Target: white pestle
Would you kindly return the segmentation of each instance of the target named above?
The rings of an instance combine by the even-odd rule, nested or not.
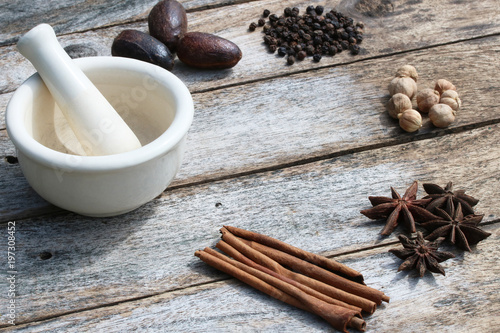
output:
[[[17,44],[18,51],[31,62],[49,90],[86,153],[90,156],[98,156],[115,154],[130,151],[141,147],[141,143],[133,132],[112,106],[83,72],[72,60],[59,43],[51,26],[47,24],[40,24],[21,37]]]

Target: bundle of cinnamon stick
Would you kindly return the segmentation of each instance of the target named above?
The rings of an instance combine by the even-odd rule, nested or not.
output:
[[[227,255],[210,248],[194,252],[196,256],[206,263],[279,300],[302,309],[316,314],[323,318],[339,331],[347,332],[347,326],[361,331],[365,330],[366,324],[360,312],[364,311],[371,314],[382,301],[389,302],[389,297],[380,291],[366,286],[360,273],[340,263],[322,256],[308,252],[268,236],[238,228],[225,225],[221,230],[222,238],[215,246]]]

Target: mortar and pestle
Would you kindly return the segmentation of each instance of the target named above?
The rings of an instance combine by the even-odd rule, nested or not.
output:
[[[114,216],[136,209],[162,193],[171,182],[179,169],[185,147],[185,139],[193,118],[194,111],[192,98],[187,88],[175,75],[157,66],[134,59],[117,57],[91,57],[72,60],[61,47],[52,28],[46,24],[41,24],[28,32],[17,42],[18,49],[34,66],[38,72],[26,80],[14,93],[6,109],[6,124],[8,135],[16,147],[19,163],[26,179],[38,194],[51,203],[64,209],[88,216]]]

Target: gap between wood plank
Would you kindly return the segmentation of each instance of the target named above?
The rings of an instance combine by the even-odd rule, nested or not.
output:
[[[411,136],[402,139],[389,141],[350,149],[342,150],[332,153],[290,162],[286,163],[278,164],[272,166],[254,169],[249,171],[230,174],[223,176],[210,178],[167,187],[164,192],[154,199],[154,200],[165,195],[169,192],[174,190],[196,186],[221,181],[227,180],[274,171],[305,165],[321,161],[366,151],[381,149],[406,144],[412,142],[416,142],[443,136],[447,135],[458,134],[463,132],[488,126],[500,123],[500,118],[444,130],[429,133],[416,138]],[[50,215],[58,216],[68,213],[68,212],[57,207],[51,207],[40,213],[29,214],[29,212],[23,216],[17,216],[14,218],[18,221]],[[8,216],[6,219],[0,218],[0,225],[4,225],[13,219]]]
[[[434,44],[418,48],[395,52],[388,53],[344,62],[307,69],[290,72],[258,79],[242,81],[237,83],[225,84],[210,88],[191,91],[191,94],[198,94],[220,90],[244,85],[253,83],[264,82],[276,79],[288,77],[294,75],[326,69],[349,65],[365,61],[380,59],[382,59],[393,56],[406,54],[423,50],[431,49],[444,46],[451,45],[493,37],[500,36],[500,33],[494,33],[465,39],[461,39],[445,43]],[[89,29],[71,33],[58,35],[59,36],[65,36],[92,31],[97,31],[117,26],[131,24],[143,21],[144,20],[138,20],[136,21],[131,21],[126,24],[117,24],[104,26],[93,29]],[[11,93],[16,90],[12,90],[10,91],[4,91],[3,94]],[[10,46],[8,45],[0,45],[0,50],[5,46]],[[0,130],[4,130],[6,128],[0,128]],[[244,3],[248,1],[243,1],[240,3]]]
[[[217,177],[172,186],[166,189],[163,193],[176,189],[183,188],[205,184],[213,182],[237,178],[267,172],[279,170],[308,164],[339,157],[371,150],[375,150],[420,141],[453,134],[458,134],[463,132],[488,126],[500,123],[500,118],[453,128],[445,129],[416,137],[410,136],[370,145],[360,147],[337,151],[333,153],[327,154],[286,163],[278,164],[272,166],[254,169],[250,171],[243,172]]]
[[[381,59],[397,55],[401,55],[413,52],[441,47],[451,45],[493,37],[500,36],[500,33],[493,33],[495,34],[484,35],[477,37],[467,38],[445,43],[434,44],[418,48],[395,52],[382,54],[364,58],[349,61],[307,69],[267,77],[259,79],[243,81],[235,83],[199,90],[191,92],[193,94],[203,93],[217,91],[223,89],[230,88],[252,83],[263,82],[280,78],[284,78],[298,74],[301,74],[326,69],[349,65],[365,61]]]

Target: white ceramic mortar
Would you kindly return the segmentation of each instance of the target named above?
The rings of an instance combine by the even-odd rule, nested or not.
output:
[[[133,59],[116,57],[88,57],[74,60],[117,111],[141,141],[142,147],[128,152],[105,156],[81,156],[83,150],[50,93],[38,74],[34,74],[19,87],[9,102],[6,112],[6,125],[9,136],[16,147],[19,162],[26,179],[39,195],[54,205],[83,215],[96,216],[114,216],[133,210],[161,194],[172,181],[180,166],[184,150],[185,138],[193,118],[193,101],[188,89],[175,75],[157,66]],[[107,124],[92,131],[92,136],[98,142],[109,129]]]

